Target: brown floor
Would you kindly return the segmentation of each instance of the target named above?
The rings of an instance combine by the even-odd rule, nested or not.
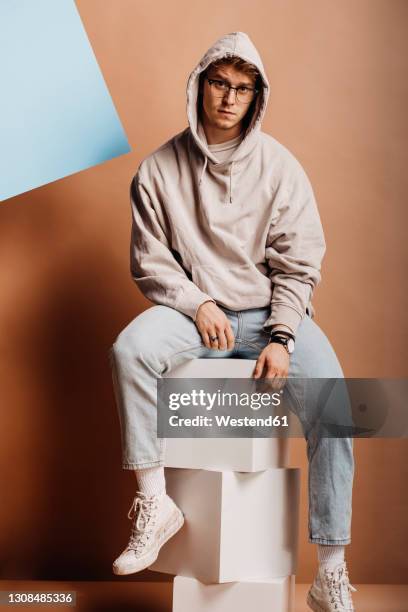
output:
[[[172,590],[171,582],[72,582],[46,582],[0,581],[0,591],[12,591],[76,591],[77,595],[77,604],[75,608],[62,606],[21,605],[17,606],[18,610],[34,610],[38,612],[72,610],[76,612],[171,612]],[[358,590],[354,595],[354,600],[357,612],[408,612],[408,585],[354,585]],[[311,612],[305,603],[306,593],[310,585],[298,584],[296,588],[296,597],[295,612]],[[11,606],[0,606],[4,610],[12,610]]]

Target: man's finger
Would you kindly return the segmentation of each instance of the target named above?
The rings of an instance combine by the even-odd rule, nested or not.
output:
[[[215,327],[216,326],[213,326],[209,328],[208,332],[210,344],[209,347],[210,348],[214,350],[218,350],[219,344],[218,332]]]
[[[228,350],[232,350],[234,348],[235,342],[234,333],[233,335],[232,329],[230,325],[228,325],[225,330],[225,333],[227,341],[227,346]]]
[[[219,332],[218,330],[218,346],[219,350],[227,350],[227,339],[224,330],[220,330]]]
[[[264,368],[265,358],[262,354],[258,359],[255,367],[253,375],[255,379],[257,379],[261,377]]]
[[[266,371],[265,378],[273,378],[277,376],[278,374],[278,373],[275,367],[268,363],[267,366]]]
[[[278,372],[275,366],[269,361],[268,360],[267,366],[267,370],[265,376],[268,382],[268,384],[273,390],[277,390],[278,388]]]
[[[278,389],[279,391],[283,390],[284,387],[286,383],[287,374],[285,372],[281,372],[277,381]]]
[[[202,331],[201,334],[203,341],[204,345],[209,349],[211,349],[211,344],[209,339],[209,335],[207,331]]]

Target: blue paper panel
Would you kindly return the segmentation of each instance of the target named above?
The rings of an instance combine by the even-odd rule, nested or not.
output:
[[[128,142],[94,55],[73,0],[0,0],[0,201],[95,165],[130,151]]]

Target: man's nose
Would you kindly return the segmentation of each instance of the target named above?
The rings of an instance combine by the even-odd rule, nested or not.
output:
[[[229,104],[234,104],[236,100],[236,93],[235,89],[229,89],[228,93],[225,95],[224,100]]]

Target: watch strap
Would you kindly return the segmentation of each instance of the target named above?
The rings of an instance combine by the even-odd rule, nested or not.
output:
[[[286,348],[289,340],[289,338],[275,335],[276,336],[273,336],[271,335],[269,343],[276,343],[280,344]]]
[[[272,330],[270,334],[270,337],[279,337],[290,338],[295,341],[295,336],[289,332],[285,330]]]

